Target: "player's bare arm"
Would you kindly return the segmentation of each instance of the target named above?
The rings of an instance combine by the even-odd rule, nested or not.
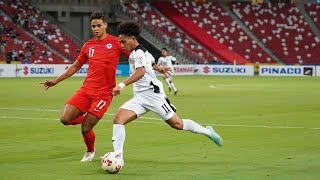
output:
[[[173,66],[174,71],[176,71],[176,69],[178,62],[177,64],[178,60],[175,60]]]
[[[128,78],[122,82],[117,86],[113,89],[113,95],[115,96],[119,95],[122,90],[124,87],[129,85],[137,81],[143,77],[145,73],[145,67],[138,67],[134,73]]]
[[[83,64],[81,64],[77,59],[66,71],[66,72],[62,74],[58,77],[52,80],[46,80],[45,82],[39,83],[44,85],[43,86],[44,90],[46,90],[53,86],[54,86],[60,82],[68,78],[74,74],[81,68]]]
[[[162,74],[164,74],[165,77],[167,77],[171,75],[172,73],[172,69],[169,67],[164,67],[160,66],[157,64],[153,63],[152,65],[153,69],[157,71]]]

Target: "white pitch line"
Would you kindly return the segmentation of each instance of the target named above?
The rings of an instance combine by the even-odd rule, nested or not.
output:
[[[230,87],[235,85],[231,84],[221,84],[219,85],[212,85],[208,86],[211,88],[215,88],[226,87]]]
[[[248,125],[230,124],[205,124],[207,125],[225,127],[236,127],[255,128],[260,128],[279,129],[303,129],[316,130],[320,130],[320,128],[313,128],[288,126],[272,126],[252,125]],[[53,120],[58,120],[60,119],[48,118],[30,117],[4,116],[0,116],[0,119],[17,119],[34,120],[38,119]],[[47,111],[56,112],[60,110],[44,109],[36,109],[26,108],[28,109],[22,108],[0,108],[0,110],[12,110],[31,111]],[[159,121],[159,122],[151,121],[136,121],[134,122],[145,123],[160,123],[160,121],[162,121],[163,120],[159,118],[145,117],[140,117],[138,118],[144,119],[155,120]],[[114,116],[116,114],[110,113],[105,113],[105,114],[110,116]]]

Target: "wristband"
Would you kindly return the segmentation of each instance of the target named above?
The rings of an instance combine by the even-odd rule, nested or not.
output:
[[[118,84],[119,87],[124,88],[126,85],[122,82]]]

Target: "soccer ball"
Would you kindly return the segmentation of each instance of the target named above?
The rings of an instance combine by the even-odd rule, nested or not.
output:
[[[102,165],[102,169],[108,173],[112,174],[115,173],[119,172],[123,166],[123,160],[121,158],[119,153],[112,152],[108,152],[102,157],[101,161]]]

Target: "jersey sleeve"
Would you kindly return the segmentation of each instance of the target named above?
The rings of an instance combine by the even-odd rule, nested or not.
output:
[[[171,57],[171,61],[176,61],[176,58],[172,56]]]
[[[139,50],[136,51],[134,58],[134,64],[136,70],[138,67],[145,67],[146,65],[146,57],[143,51],[139,49]]]
[[[154,64],[155,62],[155,58],[149,53],[148,53],[150,57],[149,57],[151,61],[151,64]]]
[[[77,59],[81,64],[85,64],[86,63],[88,59],[87,55],[85,51],[86,47],[85,49],[85,45],[83,45],[81,49],[80,53],[77,58]]]

